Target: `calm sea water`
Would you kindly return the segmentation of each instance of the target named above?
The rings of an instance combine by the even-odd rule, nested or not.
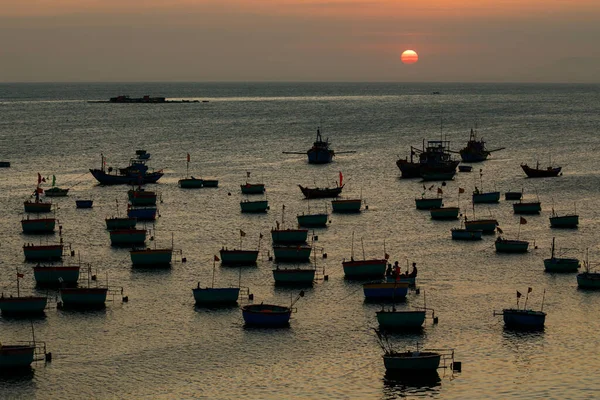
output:
[[[597,152],[600,147],[600,85],[358,84],[4,84],[0,85],[0,157],[13,165],[0,171],[1,249],[0,285],[6,293],[15,291],[15,267],[25,274],[20,287],[34,291],[32,264],[23,262],[22,243],[41,240],[21,234],[22,203],[34,189],[38,176],[56,175],[57,185],[72,188],[67,198],[55,199],[65,241],[111,285],[124,287],[129,303],[113,302],[100,312],[71,312],[48,308],[45,318],[33,321],[37,340],[44,340],[54,356],[52,364],[35,363],[32,375],[0,379],[0,398],[382,398],[415,397],[450,398],[592,398],[598,395],[600,293],[577,290],[575,275],[545,274],[542,260],[549,256],[552,238],[578,258],[588,249],[590,261],[600,260],[597,232],[600,228],[600,175]],[[329,227],[315,231],[328,257],[316,259],[330,277],[307,290],[287,330],[244,329],[240,308],[195,310],[191,287],[211,284],[213,255],[223,246],[239,246],[239,229],[247,233],[242,246],[254,249],[263,233],[259,265],[242,269],[242,286],[249,286],[257,302],[287,304],[298,290],[275,288],[267,252],[271,246],[269,233],[285,204],[288,224],[309,207],[296,185],[330,185],[342,170],[347,184],[344,195],[363,198],[369,209],[358,215],[332,215]],[[475,185],[503,191],[523,189],[528,200],[539,197],[544,211],[520,227],[509,202],[475,207],[476,216],[494,215],[509,238],[519,234],[537,246],[525,255],[495,255],[492,236],[474,244],[451,241],[450,229],[459,223],[434,221],[413,206],[424,188],[417,180],[401,180],[395,161],[426,139],[448,138],[459,151],[474,124],[491,148],[507,147],[473,169],[484,172],[460,173],[444,187],[446,205],[459,204],[468,216],[473,214],[469,194]],[[440,372],[440,380],[429,385],[386,381],[380,351],[372,331],[379,306],[364,303],[361,282],[344,281],[341,260],[351,256],[353,231],[355,256],[362,256],[361,239],[367,257],[382,257],[385,248],[393,260],[418,262],[420,294],[410,293],[404,307],[423,306],[424,299],[440,319],[437,326],[428,321],[422,334],[392,335],[391,340],[400,348],[420,343],[426,347],[455,349],[457,360],[463,363],[462,373]],[[151,187],[163,195],[154,234],[157,247],[171,245],[171,237],[188,261],[163,271],[132,270],[127,250],[111,248],[103,218],[125,212],[126,187],[99,187],[87,169],[99,167],[102,152],[111,166],[124,166],[139,147],[152,153],[151,165],[166,172],[160,183]],[[532,287],[528,305],[539,309],[545,289],[546,330],[522,335],[507,330],[492,311],[515,305],[515,291],[525,292]],[[245,182],[247,172],[266,185],[270,211],[265,215],[241,215],[239,185]],[[337,151],[356,150],[355,154],[340,155],[327,166],[308,165],[304,156],[281,154],[285,151],[304,151],[311,146],[318,125]],[[120,94],[210,100],[206,103],[147,105],[88,104]],[[551,161],[563,166],[564,175],[556,179],[526,180],[519,164]],[[31,339],[31,322],[0,318],[1,343]],[[179,190],[176,182],[186,174],[186,153],[191,156],[190,175],[219,178],[219,189]],[[548,218],[553,206],[559,213],[579,212],[579,230],[550,230]],[[216,266],[216,285],[237,284],[239,269]],[[94,209],[75,210],[77,198],[93,198]],[[311,201],[310,209],[323,209],[327,201]],[[460,186],[468,195],[456,197]]]

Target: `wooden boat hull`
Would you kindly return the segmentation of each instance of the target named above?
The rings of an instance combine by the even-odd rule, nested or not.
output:
[[[564,216],[557,216],[549,218],[550,222],[550,226],[553,228],[577,228],[579,221],[579,215],[566,215]]]
[[[501,253],[526,253],[528,250],[529,242],[525,241],[517,240],[506,240],[498,241],[498,239],[495,243],[496,252]]]
[[[253,184],[247,183],[243,185],[240,185],[242,194],[262,194],[265,192],[265,188],[264,184]]]
[[[462,149],[459,152],[462,162],[466,162],[470,163],[477,162],[481,162],[487,160],[488,156],[489,156],[490,152],[486,151],[481,152]]]
[[[420,210],[424,210],[437,209],[442,208],[443,204],[443,199],[441,198],[421,198],[419,199],[415,199],[416,207],[416,208]]]
[[[93,207],[93,200],[76,200],[76,208],[81,209],[88,209]]]
[[[485,234],[488,233],[494,233],[498,224],[497,220],[493,219],[488,219],[484,220],[477,220],[465,221],[465,228],[467,231],[480,230]]]
[[[328,222],[329,214],[309,214],[307,215],[297,215],[297,219],[299,226],[306,227],[326,227]]]
[[[451,230],[452,240],[463,240],[470,241],[481,240],[483,231],[482,230],[466,229],[462,229],[456,228]]]
[[[38,234],[41,233],[51,233],[55,231],[56,219],[52,218],[46,218],[44,219],[25,219],[21,221],[22,229],[24,233]]]
[[[134,267],[149,267],[168,266],[171,264],[173,251],[172,249],[146,249],[142,250],[131,250],[130,253],[131,262]]]
[[[203,179],[193,178],[186,178],[178,181],[178,184],[180,188],[188,189],[195,188],[202,188],[203,186]]]
[[[530,202],[526,203],[520,202],[522,203],[513,203],[513,210],[515,214],[539,214],[541,211],[541,203],[539,202]]]
[[[136,226],[137,219],[128,217],[126,218],[120,218],[114,217],[116,218],[109,218],[105,219],[107,229],[109,230],[132,229],[134,229]]]
[[[31,345],[0,345],[0,369],[5,370],[29,368],[34,360],[35,346]]]
[[[342,263],[345,278],[350,279],[379,278],[382,278],[385,273],[387,262],[385,259],[374,259],[370,260],[346,261]]]
[[[363,292],[366,300],[372,300],[376,301],[383,300],[388,300],[401,301],[405,299],[407,295],[409,285],[406,283],[372,282],[374,283],[369,283],[363,284]]]
[[[52,203],[42,202],[31,202],[27,201],[25,202],[24,203],[24,208],[25,212],[32,213],[44,213],[51,212],[51,209]]]
[[[19,316],[28,315],[43,314],[45,308],[47,304],[47,297],[33,296],[28,296],[26,297],[0,297],[0,311],[5,315]]]
[[[76,285],[79,278],[80,270],[80,266],[44,266],[38,265],[33,267],[34,277],[37,285],[47,287],[70,286]]]
[[[64,245],[60,244],[61,245],[24,245],[23,248],[25,259],[28,261],[57,261],[62,259]]]
[[[259,251],[257,250],[220,250],[220,257],[222,265],[255,265],[256,263]]]
[[[305,243],[308,236],[308,229],[287,229],[285,230],[272,230],[271,235],[273,243],[278,244],[282,244]]]
[[[156,172],[140,174],[131,174],[123,175],[109,174],[99,169],[90,169],[90,171],[96,180],[103,185],[111,185],[126,184],[130,185],[155,183],[164,175],[163,172]]]
[[[60,288],[59,293],[64,307],[80,308],[101,308],[105,306],[108,289],[106,288]]]
[[[47,197],[66,197],[68,194],[69,189],[63,189],[55,187],[51,188],[44,191],[44,195]]]
[[[238,303],[240,288],[194,288],[193,293],[196,305],[201,306],[233,305]]]
[[[362,199],[350,199],[348,200],[332,200],[331,205],[332,203],[332,211],[338,213],[357,213],[361,211]]]
[[[426,315],[426,310],[410,310],[408,311],[379,311],[376,313],[379,326],[384,329],[391,330],[414,329],[419,329],[423,326]]]
[[[385,369],[388,372],[399,372],[415,374],[416,373],[431,373],[436,372],[441,360],[441,354],[430,352],[410,352],[391,355],[383,355]]]
[[[308,164],[324,164],[331,163],[334,155],[334,151],[329,149],[313,149],[315,148],[307,150]]]
[[[544,328],[546,314],[540,311],[516,309],[505,309],[503,312],[503,317],[506,328],[514,329],[535,330]]]
[[[265,304],[255,304],[253,305],[249,305],[242,307],[242,315],[246,325],[262,327],[281,327],[288,326],[292,310],[288,307]]]
[[[261,200],[259,201],[244,201],[240,202],[241,210],[242,213],[262,213],[266,212],[269,208],[267,200]]]
[[[555,258],[544,259],[544,266],[546,272],[561,272],[565,273],[572,272],[577,272],[580,267],[580,263],[578,259],[570,258]]]
[[[577,275],[577,283],[579,288],[588,289],[600,289],[600,273],[591,273],[585,272]]]
[[[488,192],[486,193],[473,193],[472,197],[472,201],[474,204],[489,203],[498,203],[500,199],[500,192]]]
[[[298,185],[304,196],[308,199],[323,198],[327,198],[338,197],[341,193],[343,189],[344,185],[333,188],[309,188]]]
[[[117,230],[110,231],[110,236],[111,244],[117,246],[144,245],[146,238],[146,231],[138,229],[119,229]]]
[[[290,286],[295,285],[312,285],[315,277],[315,269],[274,269],[273,274],[274,280],[276,285],[286,285]]]
[[[460,211],[458,207],[442,207],[440,208],[434,208],[430,210],[431,219],[438,220],[453,220],[457,219]]]
[[[146,207],[142,208],[130,208],[126,211],[129,218],[134,218],[141,221],[152,221],[156,219],[157,209],[156,207]]]
[[[420,164],[418,163],[411,162],[405,159],[399,159],[396,163],[401,172],[401,177],[405,179],[418,178],[420,177]]]
[[[273,250],[276,261],[291,262],[295,261],[298,262],[305,262],[309,261],[312,250],[312,247],[306,245],[300,246],[273,245]]]
[[[505,195],[505,200],[521,200],[523,195],[522,192],[506,192]]]
[[[549,167],[546,169],[538,169],[529,167],[527,164],[522,164],[521,167],[528,177],[533,178],[554,177],[558,176],[561,171],[561,167],[554,167],[556,168]]]

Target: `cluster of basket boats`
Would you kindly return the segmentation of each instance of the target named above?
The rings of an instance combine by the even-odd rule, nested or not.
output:
[[[361,286],[366,300],[380,302],[384,305],[377,313],[378,328],[377,336],[384,353],[384,365],[388,372],[398,371],[423,373],[435,371],[442,363],[460,371],[460,363],[454,362],[454,351],[450,349],[434,350],[396,351],[384,335],[386,330],[422,330],[428,314],[435,324],[438,320],[433,310],[425,305],[408,310],[396,308],[396,303],[405,301],[410,289],[419,294],[416,264],[411,272],[402,273],[399,266],[392,266],[388,261],[389,255],[373,259],[355,259],[353,249],[351,256],[341,262],[345,278],[368,281]],[[137,226],[139,221],[154,220],[159,216],[157,208],[158,192],[141,187],[147,183],[156,183],[164,172],[150,172],[145,164],[151,155],[140,149],[129,166],[114,174],[110,168],[106,169],[103,155],[101,169],[89,171],[102,184],[128,184],[133,186],[127,192],[127,216],[107,217],[105,221],[112,245],[130,247],[131,266],[151,268],[169,266],[177,253],[182,263],[187,260],[174,247],[154,249],[145,247],[148,231]],[[33,273],[37,285],[56,288],[60,297],[57,307],[97,308],[104,307],[109,295],[118,296],[127,301],[122,288],[99,284],[88,265],[43,264],[62,260],[64,255],[74,256],[75,252],[61,238],[59,243],[49,244],[25,243],[23,249],[26,261],[35,263]],[[328,211],[296,215],[298,228],[285,228],[285,205],[280,222],[271,231],[273,257],[277,264],[272,273],[276,285],[310,286],[316,281],[324,281],[329,278],[317,264],[317,236],[310,229],[328,227],[330,216]],[[297,301],[304,296],[303,290],[287,305],[265,304],[250,304],[254,298],[249,289],[241,286],[214,287],[214,272],[218,261],[224,266],[242,266],[256,264],[259,250],[243,249],[243,243],[246,233],[240,230],[240,248],[223,248],[214,256],[212,286],[202,287],[199,282],[191,291],[198,307],[235,306],[242,302],[241,312],[245,323],[250,326],[271,327],[288,326]],[[419,177],[425,180],[450,180],[460,163],[451,158],[447,142],[431,141],[419,152],[411,147],[411,154],[421,154],[420,161],[399,160],[397,164],[405,178]],[[23,202],[27,216],[21,222],[24,233],[41,235],[54,232],[58,220],[38,215],[52,212],[52,202],[41,198],[40,175],[33,198]],[[48,305],[48,297],[21,295],[19,281],[24,275],[17,270],[17,293],[12,295],[2,294],[0,306],[1,313],[21,316],[43,313]],[[28,367],[34,359],[50,359],[40,341],[16,345],[1,345],[0,350],[0,368]],[[361,213],[363,199],[337,200],[344,187],[342,172],[335,188],[299,187],[306,199],[331,198],[332,212]],[[526,308],[527,299],[524,308],[508,308],[501,311],[506,327],[520,329],[543,329],[546,313]],[[498,222],[493,219],[463,219],[460,228],[451,229],[451,238],[457,240],[479,240],[487,233],[493,234],[499,231]],[[427,186],[421,197],[415,199],[416,209],[430,211],[432,219],[459,219],[460,207],[446,207],[443,203],[443,186],[437,189],[434,196],[426,197]],[[579,259],[557,257],[553,240],[551,258],[544,260],[545,270],[552,272],[577,272],[580,267]],[[504,199],[512,202],[516,214],[538,214],[541,210],[540,201],[524,202],[521,192],[507,192]],[[508,240],[499,235],[495,242],[496,251],[516,253],[528,251],[529,242],[517,239]],[[218,188],[218,180],[189,177],[178,181],[180,189]],[[483,161],[490,153],[472,131],[468,147],[474,147],[481,153],[479,159],[470,151],[463,150],[459,154],[471,162]],[[309,163],[329,163],[333,155],[332,149],[327,157],[315,156],[315,151],[329,151],[328,142],[323,142],[318,131],[317,141],[308,152]],[[600,288],[600,275],[587,269],[589,263],[585,262],[586,272],[577,275],[579,287]],[[249,198],[265,194],[265,183],[250,182],[248,172],[246,182],[240,185],[240,192]],[[559,216],[553,212],[549,222],[553,228],[578,227],[578,215]],[[263,213],[269,209],[268,201],[247,199],[240,202],[241,212]],[[472,195],[472,204],[500,202],[500,192],[483,192],[477,189]],[[78,208],[94,207],[92,200],[79,200],[75,203]],[[285,262],[311,264],[304,267],[286,267]],[[452,169],[447,164],[441,169],[435,169],[438,162],[454,165]],[[80,278],[82,268],[87,275],[87,279]],[[521,225],[527,222],[521,216]]]

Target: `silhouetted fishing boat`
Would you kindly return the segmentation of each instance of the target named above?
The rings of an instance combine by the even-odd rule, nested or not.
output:
[[[144,249],[138,249],[130,250],[130,256],[133,267],[157,267],[170,266],[173,254],[173,248],[153,249],[148,248]]]
[[[110,235],[111,245],[116,246],[130,246],[143,245],[145,242],[147,233],[145,229],[116,229],[109,232]]]
[[[409,284],[401,282],[371,282],[363,284],[363,292],[366,300],[373,301],[392,300],[397,301],[401,301],[405,299],[408,292]]]
[[[80,265],[44,265],[38,264],[33,267],[34,277],[37,285],[41,287],[60,287],[58,286],[69,287],[76,286],[80,272]]]
[[[481,240],[483,232],[482,230],[472,229],[468,229],[462,227],[458,228],[451,228],[451,236],[453,240],[464,240],[468,241],[475,240]]]
[[[215,278],[216,262],[221,260],[215,255],[213,259],[212,286],[208,287],[202,288],[199,281],[197,287],[192,289],[196,306],[220,306],[233,305],[237,304],[241,289],[241,286],[235,287],[215,287]],[[240,270],[240,285],[241,283],[241,268]],[[247,288],[248,296],[251,297]]]
[[[332,200],[331,203],[332,207],[332,211],[336,213],[358,213],[361,211],[362,199],[340,199],[338,200]]]
[[[320,127],[317,130],[317,134],[316,139],[311,148],[307,151],[305,153],[301,152],[282,152],[285,154],[306,154],[308,158],[308,164],[326,164],[331,162],[335,154],[334,150],[329,147],[330,145],[328,139],[324,140],[322,138]],[[338,152],[337,154],[355,153],[355,151],[344,151],[342,152]]]
[[[454,220],[458,218],[460,211],[459,207],[441,207],[439,208],[434,208],[430,209],[431,219],[438,220]]]
[[[314,214],[307,214],[297,215],[298,225],[304,227],[326,227],[328,222],[329,214],[325,213],[316,213]]]
[[[128,200],[132,206],[155,206],[157,201],[157,193],[154,191],[150,191],[145,189],[138,185],[138,189],[132,189],[128,190]]]
[[[521,192],[511,191],[507,191],[509,192],[505,192],[505,200],[521,200],[523,195],[522,190]]]
[[[306,243],[308,234],[308,229],[283,229],[285,222],[285,204],[282,207],[282,215],[281,224],[276,220],[276,228],[271,228],[271,234],[272,240],[274,244],[289,244]]]
[[[246,235],[245,231],[240,230],[240,240],[239,249],[229,249],[222,247],[219,253],[222,265],[235,265],[239,266],[248,265],[255,265],[258,257],[259,250],[243,250],[243,239]],[[262,233],[259,236],[258,248],[260,249],[260,246],[262,238]]]
[[[297,311],[293,306],[300,298],[304,296],[304,292],[300,291],[299,295],[291,303],[289,307],[269,304],[253,304],[242,307],[242,315],[246,325],[252,326],[273,328],[276,327],[283,327],[288,326],[291,315],[291,313]]]
[[[265,185],[262,183],[248,183],[247,181],[247,183],[240,185],[242,195],[243,194],[263,194],[265,191]]]
[[[511,240],[498,237],[495,242],[495,246],[496,252],[503,253],[524,253],[528,251],[529,242],[522,240]]]
[[[274,280],[276,285],[287,286],[308,286],[312,285],[315,279],[316,269],[311,266],[310,268],[292,267],[283,267],[276,264],[276,268],[272,270]]]
[[[31,368],[31,364],[35,361],[51,361],[52,355],[46,351],[46,342],[36,341],[34,336],[32,341],[21,341],[14,344],[0,343],[0,370],[4,373],[11,373],[17,371],[26,371]]]
[[[45,196],[50,197],[66,197],[68,194],[69,189],[64,189],[57,187],[53,187],[49,189],[45,189],[44,192]]]
[[[19,279],[23,277],[24,275],[20,273],[17,268],[17,296],[5,296],[3,291],[0,297],[0,310],[3,315],[19,316],[27,316],[39,314],[43,314],[45,308],[47,303],[47,297],[43,296],[21,296]]]
[[[81,209],[88,209],[93,207],[93,200],[76,200],[76,208]]]
[[[529,202],[525,202],[521,201],[517,203],[513,203],[513,210],[515,214],[539,214],[541,211],[541,202],[537,201]]]
[[[137,220],[135,217],[112,217],[110,218],[106,218],[105,221],[107,229],[108,230],[131,229],[135,229]]]
[[[549,166],[545,168],[540,168],[539,161],[536,164],[535,168],[530,167],[526,164],[521,164],[521,167],[528,177],[532,178],[551,177],[555,177],[559,175],[561,171],[562,167],[555,167]]]
[[[57,261],[62,259],[64,246],[62,243],[56,244],[37,245],[30,243],[23,245],[24,256],[27,261]]]
[[[40,194],[43,193],[43,189],[39,185],[46,180],[38,173],[38,181],[37,186],[32,196],[34,199],[33,201],[29,200],[24,202],[24,208],[25,212],[36,213],[45,213],[51,211],[52,203],[50,202],[45,202],[40,199]]]
[[[468,165],[459,165],[458,168],[459,172],[471,172],[472,170],[472,166]]]
[[[415,198],[416,208],[420,210],[427,210],[441,208],[443,205],[443,201],[442,197],[430,198],[423,197],[421,198]]]
[[[474,192],[473,191],[472,199],[473,203],[477,204],[478,203],[498,203],[500,198],[500,192],[496,191],[492,192],[481,192],[476,188]]]
[[[551,257],[547,259],[544,259],[544,266],[546,272],[562,272],[560,273],[576,272],[580,268],[580,264],[579,259],[573,258],[555,257],[555,239],[553,236],[552,242],[551,253]]]
[[[400,170],[403,178],[412,178],[421,177],[425,180],[448,180],[452,179],[456,171],[459,161],[452,159],[452,155],[450,149],[450,142],[442,140],[429,140],[426,146],[423,140],[423,148],[419,149],[411,146],[410,153],[410,161],[407,159],[399,159],[396,163]],[[413,160],[415,155],[420,156],[418,161]]]
[[[342,265],[345,278],[350,279],[379,278],[383,278],[385,273],[387,262],[387,258],[379,259],[366,259],[363,241],[361,237],[361,243],[363,256],[363,260],[355,260],[354,257],[353,245],[354,239],[354,231],[352,234],[351,256],[349,261],[343,260]]]
[[[549,218],[550,222],[550,226],[553,228],[577,228],[579,221],[579,215],[575,214],[569,214],[560,216],[555,212],[553,207],[552,214]]]
[[[273,250],[274,256],[276,261],[287,262],[305,262],[309,261],[312,250],[312,247],[306,244],[288,245],[283,245],[273,244]]]
[[[105,286],[101,285],[96,281],[96,286],[92,288],[91,283],[92,279],[90,266],[87,267],[87,286],[69,287],[71,288],[63,287],[59,288],[59,295],[61,300],[58,305],[59,308],[96,309],[104,308],[109,292],[115,295],[119,290],[121,297],[123,294],[123,288],[110,288],[107,283]],[[127,297],[123,296],[123,301],[127,301]]]
[[[127,214],[129,218],[134,218],[140,221],[155,221],[157,214],[157,208],[152,206],[146,207],[132,207],[127,208]]]
[[[495,230],[499,222],[495,219],[479,219],[469,220],[465,219],[465,229],[468,231],[481,231],[484,233],[494,233]]]
[[[577,276],[577,283],[579,288],[584,289],[600,289],[600,272],[593,271],[591,268],[591,264],[588,260],[587,251],[586,252],[586,258],[583,263],[584,265],[584,272],[579,273]]]
[[[517,308],[509,308],[505,309],[501,312],[494,312],[494,315],[503,315],[503,318],[506,328],[521,330],[542,330],[544,327],[546,314],[543,310],[545,291],[542,300],[541,310],[537,311],[526,308],[527,304],[528,296],[532,289],[528,288],[524,307],[519,309],[519,300],[522,294],[517,290]]]
[[[22,229],[24,233],[35,234],[50,233],[54,232],[56,223],[56,218],[40,218],[30,219],[28,215],[26,219],[21,220]]]
[[[476,130],[471,129],[470,134],[469,140],[467,143],[466,147],[460,150],[459,153],[463,162],[478,162],[485,161],[492,152],[498,151],[504,149],[504,147],[496,149],[490,150],[486,150],[485,142],[482,138],[478,140]]]
[[[180,179],[178,182],[179,187],[182,188],[186,189],[197,188],[202,188],[204,183],[203,179],[190,176],[192,177]]]
[[[244,213],[265,213],[269,209],[268,200],[262,200],[252,201],[245,199],[240,202],[241,212]]]
[[[131,185],[140,184],[156,183],[164,174],[162,170],[153,172],[137,170],[127,170],[123,173],[122,169],[113,173],[113,167],[106,168],[105,157],[101,155],[102,160],[101,169],[90,169],[90,172],[99,183],[105,185],[127,184]]]

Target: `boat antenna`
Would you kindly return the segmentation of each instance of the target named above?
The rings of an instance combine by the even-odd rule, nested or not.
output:
[[[541,311],[543,311],[544,301],[545,299],[545,295],[546,289],[544,289],[543,294],[541,307]]]

